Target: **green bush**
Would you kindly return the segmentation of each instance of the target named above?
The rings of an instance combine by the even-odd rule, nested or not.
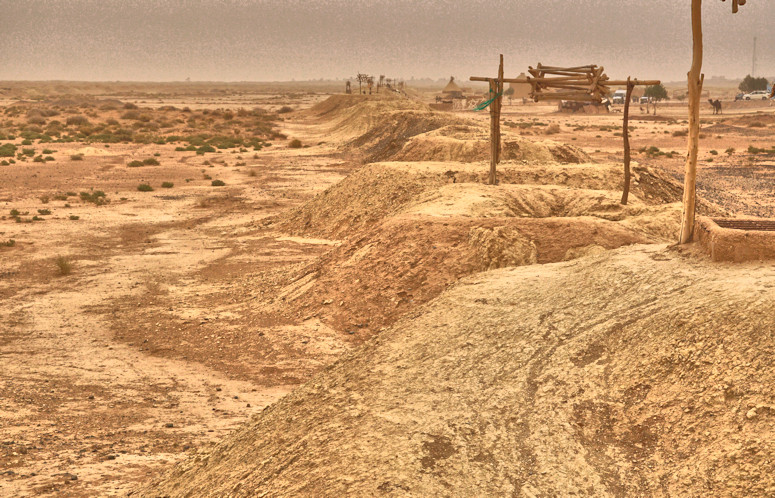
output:
[[[143,162],[138,160],[134,160],[127,164],[128,167],[141,167],[143,166]]]
[[[40,215],[50,215],[51,213],[52,212],[48,209],[39,209],[37,210]]]
[[[16,243],[14,239],[10,239],[5,242],[1,243],[0,242],[0,246],[9,247],[13,247],[15,244]]]
[[[140,184],[139,186],[138,184],[137,190],[143,192],[149,192],[154,190],[150,185],[146,184]]]
[[[15,155],[17,148],[14,144],[7,143],[0,146],[0,157],[12,157]]]
[[[209,152],[210,153],[216,152],[216,149],[212,146],[208,144],[205,144],[200,147],[196,150],[196,154],[200,155],[204,155],[204,154]]]
[[[175,185],[171,182],[163,182],[161,185],[162,188],[171,188]]]
[[[82,201],[92,203],[99,206],[105,204],[109,202],[106,197],[106,194],[102,191],[95,191],[91,193],[85,192],[81,192],[80,197]]]
[[[225,186],[225,182],[224,182],[221,180],[213,180],[211,183],[212,186]]]
[[[76,221],[74,220],[79,220],[79,216],[75,215],[70,215],[69,218],[71,220]]]
[[[159,161],[153,158],[148,158],[143,160],[143,164],[145,165],[149,165],[156,166],[160,164]]]

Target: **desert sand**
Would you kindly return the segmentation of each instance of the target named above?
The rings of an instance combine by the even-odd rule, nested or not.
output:
[[[565,114],[548,105],[505,105],[503,155],[497,187],[485,185],[488,168],[488,114],[432,111],[432,94],[332,95],[331,88],[211,87],[64,84],[12,87],[0,108],[0,143],[10,155],[0,158],[0,324],[0,495],[155,496],[528,495],[765,495],[773,493],[771,360],[775,271],[772,262],[715,263],[697,245],[675,247],[680,222],[686,105],[660,105],[657,117],[632,110],[633,186],[627,207],[619,203],[622,187],[621,114]],[[703,107],[699,181],[701,215],[775,217],[773,170],[775,109],[757,102],[729,105],[720,116]]]

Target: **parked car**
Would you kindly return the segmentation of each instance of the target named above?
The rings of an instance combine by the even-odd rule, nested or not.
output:
[[[646,104],[650,103],[650,98],[645,96],[641,97],[640,98],[639,103],[642,104]]]
[[[733,100],[737,101],[744,100],[745,94],[743,93],[739,93],[735,95],[735,99]]]
[[[624,103],[626,96],[626,90],[616,90],[613,95],[613,99],[612,99],[614,104],[624,104]]]
[[[770,97],[769,96],[768,92],[765,90],[761,90],[759,91],[755,91],[744,95],[744,99],[747,100],[766,100]]]

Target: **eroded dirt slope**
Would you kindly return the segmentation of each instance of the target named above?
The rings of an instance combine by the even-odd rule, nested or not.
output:
[[[245,496],[440,495],[609,496],[764,496],[775,492],[772,455],[775,402],[772,394],[775,270],[765,264],[721,265],[682,255],[660,246],[636,246],[566,263],[496,270],[467,278],[257,416],[213,449],[190,459],[140,493],[144,496]]]

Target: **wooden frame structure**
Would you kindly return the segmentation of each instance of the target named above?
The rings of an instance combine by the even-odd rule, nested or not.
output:
[[[540,62],[536,68],[529,67],[530,76],[526,78],[526,82],[531,85],[531,97],[536,102],[544,100],[569,100],[581,102],[600,103],[605,96],[611,93],[610,86],[627,86],[627,94],[623,116],[624,185],[621,203],[627,205],[631,179],[629,133],[628,125],[629,117],[629,107],[633,87],[640,85],[656,85],[662,83],[658,80],[640,80],[629,78],[623,81],[609,80],[602,66],[590,65],[571,67],[543,66]],[[503,75],[503,55],[501,54],[497,78],[479,77],[471,77],[470,80],[488,82],[490,100],[484,104],[489,104],[491,121],[491,157],[488,184],[493,185],[497,184],[496,167],[500,160],[500,116],[504,83],[525,83],[525,79],[505,79]]]

